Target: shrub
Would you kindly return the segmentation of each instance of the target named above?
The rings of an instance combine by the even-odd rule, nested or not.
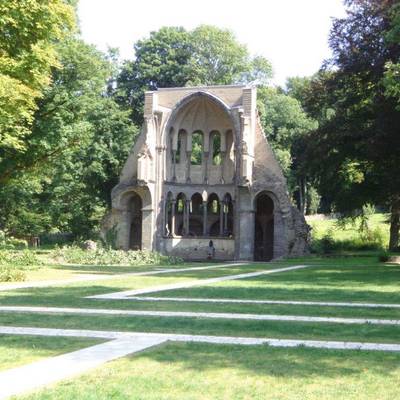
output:
[[[38,258],[34,252],[30,250],[17,251],[13,250],[8,250],[2,249],[4,250],[0,250],[0,265],[19,266],[35,266],[42,265],[42,261]]]
[[[25,272],[19,269],[13,268],[9,266],[0,266],[0,282],[9,282],[20,281],[24,281],[26,278]]]
[[[99,248],[96,250],[84,250],[77,246],[66,246],[62,248],[54,250],[54,257],[61,259],[65,262],[76,264],[103,265],[172,265],[181,263],[184,261],[178,257],[164,256],[156,252],[144,251],[127,251]]]
[[[14,238],[15,237],[10,237],[6,239],[6,244],[16,249],[24,249],[28,247],[28,243],[26,240],[22,239]]]

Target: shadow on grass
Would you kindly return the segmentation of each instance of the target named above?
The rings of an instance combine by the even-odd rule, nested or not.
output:
[[[170,343],[156,348],[150,349],[134,357],[153,360],[166,365],[177,363],[181,364],[183,368],[199,372],[221,369],[239,369],[258,376],[287,377],[341,377],[345,375],[360,375],[366,372],[387,376],[394,374],[399,370],[400,360],[400,354],[394,353],[355,351],[297,348],[275,348],[264,345],[252,347],[248,346],[220,345],[215,345],[195,343]]]

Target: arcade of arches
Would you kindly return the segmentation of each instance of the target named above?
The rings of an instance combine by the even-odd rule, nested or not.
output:
[[[165,202],[164,215],[164,235],[168,237],[180,236],[187,237],[233,237],[233,203],[231,195],[227,192],[221,201],[217,194],[213,193],[208,196],[207,200],[203,200],[201,193],[195,193],[190,197],[180,192],[175,199],[170,191]]]
[[[215,247],[215,258],[221,260],[269,260],[279,257],[304,255],[308,250],[308,229],[303,216],[292,206],[288,197],[285,178],[262,129],[256,109],[256,86],[223,86],[167,88],[145,93],[144,123],[121,173],[119,184],[112,189],[112,210],[107,220],[108,229],[116,227],[116,245],[123,249],[146,249],[191,260],[207,260],[210,241]]]

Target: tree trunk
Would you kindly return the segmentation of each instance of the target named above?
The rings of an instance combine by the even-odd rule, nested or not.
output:
[[[399,241],[400,219],[400,196],[395,196],[392,200],[391,208],[390,227],[390,231],[389,250],[394,251],[398,249],[399,245]]]
[[[305,214],[306,204],[306,199],[305,184],[305,180],[304,178],[300,178],[298,182],[299,190],[299,210],[303,215]]]

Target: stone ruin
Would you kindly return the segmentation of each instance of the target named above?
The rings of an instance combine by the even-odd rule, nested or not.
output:
[[[302,215],[290,202],[285,179],[279,165],[263,132],[256,109],[256,88],[247,86],[208,86],[159,89],[145,94],[144,123],[141,132],[134,145],[122,171],[119,183],[112,189],[112,209],[105,221],[105,229],[115,229],[117,247],[126,250],[148,249],[190,260],[206,259],[211,239],[215,249],[215,258],[221,260],[248,260],[265,261],[288,256],[301,256],[308,252],[309,229]]]

